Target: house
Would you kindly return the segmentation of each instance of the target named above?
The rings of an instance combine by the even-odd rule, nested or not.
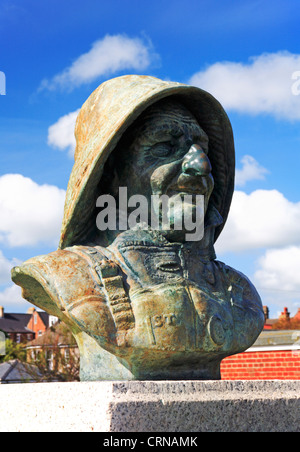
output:
[[[6,313],[1,305],[0,305],[0,331],[4,333],[11,341],[18,343],[25,343],[30,341],[43,334],[49,326],[53,325],[58,319],[55,317],[50,315],[45,312],[36,311],[33,307],[28,310],[26,314],[20,313],[22,314]]]
[[[27,364],[16,359],[0,364],[0,384],[4,384],[23,383],[27,382],[32,383],[38,381],[41,376],[39,371],[37,367]]]
[[[293,320],[298,321],[300,322],[300,308],[298,308],[298,310],[296,314],[293,318]]]
[[[291,317],[287,307],[284,307],[283,313],[282,311],[279,317],[280,318],[269,318],[269,309],[267,306],[263,306],[263,307],[265,318],[264,330],[291,329],[300,329],[300,309],[299,307],[298,311],[294,317]]]
[[[263,330],[253,345],[247,351],[225,358],[221,364],[221,378],[225,380],[257,380],[276,379],[281,380],[285,379],[296,380],[300,380],[300,308],[294,317],[291,317],[289,312],[286,306],[278,319],[270,319],[268,306],[264,306],[265,320],[265,325]]]
[[[57,376],[61,376],[63,380],[79,380],[79,351],[75,340],[69,328],[63,323],[59,321],[46,330],[44,334],[38,337],[26,345],[27,357],[27,362],[35,364],[42,368],[47,372],[54,372]]]
[[[242,353],[227,357],[221,362],[221,377],[225,380],[300,380],[300,330],[264,330],[260,335],[252,347]]]
[[[17,343],[27,342],[35,338],[35,332],[29,328],[27,326],[30,320],[31,316],[29,313],[25,314],[21,314],[5,313],[3,307],[0,307],[0,331],[4,333],[8,338]]]
[[[269,310],[268,306],[263,306],[263,308],[265,319],[264,330],[271,330],[276,322],[278,322],[278,318],[274,319],[270,319],[269,314]]]
[[[35,338],[41,336],[45,333],[48,328],[55,324],[58,320],[58,318],[47,313],[43,311],[37,311],[34,307],[30,307],[26,314],[31,314],[27,327],[35,333]]]

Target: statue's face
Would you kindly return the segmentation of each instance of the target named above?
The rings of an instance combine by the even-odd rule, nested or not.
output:
[[[212,168],[208,156],[208,138],[192,114],[183,106],[176,102],[170,101],[162,101],[148,109],[140,119],[137,126],[130,131],[133,137],[131,144],[119,147],[115,160],[118,177],[118,187],[128,187],[128,197],[136,194],[145,195],[150,202],[151,195],[167,195],[174,198],[179,197],[183,200],[184,195],[204,195],[204,215],[205,215],[214,184],[211,172]],[[172,239],[181,240],[185,231],[183,227],[182,233],[173,230],[165,234]],[[195,207],[195,196],[192,203],[185,203],[183,209],[187,213],[191,213]],[[183,215],[182,211],[174,210],[172,216]]]

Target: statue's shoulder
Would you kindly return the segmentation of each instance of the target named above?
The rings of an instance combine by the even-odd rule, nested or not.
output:
[[[235,293],[239,292],[243,293],[243,298],[257,302],[259,304],[261,304],[261,300],[259,295],[256,289],[250,280],[245,274],[220,261],[215,261],[220,270],[222,271],[226,278],[228,283],[231,287],[232,292]]]
[[[108,260],[105,249],[98,247],[74,246],[61,250],[57,250],[48,254],[35,257],[28,260],[18,267],[13,268],[12,273],[12,279],[17,285],[21,286],[23,297],[31,303],[66,321],[64,311],[69,310],[72,303],[83,299],[92,300],[97,298],[101,300],[104,296],[101,281],[101,273],[96,271],[102,267],[113,267],[115,264]]]
[[[88,273],[102,264],[109,261],[105,248],[84,246],[75,246],[57,250],[48,254],[35,257],[28,260],[21,265],[13,269],[12,276],[14,282],[18,281],[19,282],[27,276],[35,278],[41,282],[45,281],[54,276],[58,282],[67,278],[70,282],[79,277],[83,278],[87,277],[90,278],[91,276],[87,276],[85,270],[89,270]]]

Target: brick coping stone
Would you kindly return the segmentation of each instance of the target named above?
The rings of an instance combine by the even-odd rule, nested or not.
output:
[[[56,383],[44,383],[0,385],[1,414],[0,419],[0,432],[6,432],[167,432],[293,432],[300,432],[300,381],[289,380],[239,381],[115,381]]]

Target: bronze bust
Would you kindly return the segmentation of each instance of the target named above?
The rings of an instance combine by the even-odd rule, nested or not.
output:
[[[235,164],[233,135],[229,120],[221,105],[208,93],[198,88],[177,83],[162,81],[152,77],[130,75],[116,78],[103,83],[84,104],[77,119],[75,163],[68,186],[59,250],[31,259],[12,271],[13,281],[22,287],[25,299],[59,318],[70,326],[81,350],[81,380],[179,379],[220,379],[220,361],[226,356],[241,352],[251,346],[263,328],[264,318],[260,297],[251,283],[243,274],[216,260],[214,245],[226,221],[233,193]],[[128,204],[123,212],[120,187],[132,199],[149,201],[146,219],[133,227],[122,227],[130,215],[134,215],[133,205]],[[150,202],[152,196],[181,201],[181,209],[174,208],[167,202],[166,208],[169,213],[169,227],[154,228],[146,221],[152,215],[160,218],[160,212]],[[193,197],[202,198],[203,234],[195,239],[182,220],[183,213],[197,219],[198,205]],[[104,204],[98,203],[102,194],[115,201],[117,215],[112,217],[115,227],[99,230],[100,218],[103,224]],[[198,220],[193,223],[197,230]],[[173,224],[182,224],[180,229]]]

